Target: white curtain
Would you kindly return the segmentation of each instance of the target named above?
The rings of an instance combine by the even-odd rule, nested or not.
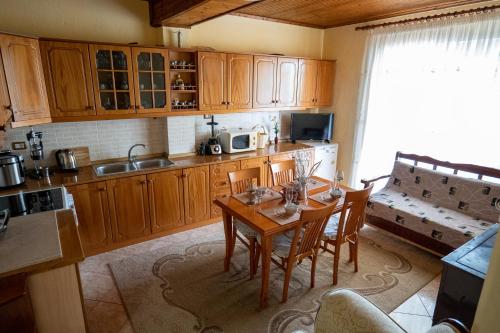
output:
[[[414,153],[452,162],[476,164],[500,168],[500,14],[491,13],[390,29],[374,30],[368,38],[355,135],[353,174],[350,185],[359,187],[359,180],[390,173],[396,152]]]

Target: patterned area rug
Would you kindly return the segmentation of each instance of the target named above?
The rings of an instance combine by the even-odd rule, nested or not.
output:
[[[110,264],[115,279],[135,331],[139,333],[172,332],[249,332],[313,332],[315,315],[319,307],[322,295],[334,289],[331,284],[333,257],[327,253],[322,254],[317,267],[315,289],[309,289],[310,261],[306,260],[294,269],[289,291],[289,298],[286,304],[280,304],[284,272],[272,265],[269,307],[259,311],[260,272],[253,280],[249,280],[248,263],[248,252],[243,245],[237,244],[230,272],[223,272],[223,261],[225,250],[223,227],[220,223],[170,236],[172,242],[169,246]],[[413,246],[383,234],[370,227],[364,227],[359,252],[360,260],[358,273],[354,273],[353,264],[347,263],[348,247],[343,248],[340,263],[338,288],[350,288],[367,297],[385,311],[390,312],[439,274],[441,266],[438,258]]]

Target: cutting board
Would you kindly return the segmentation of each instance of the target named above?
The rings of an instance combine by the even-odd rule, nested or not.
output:
[[[75,156],[77,163],[78,167],[82,167],[91,165],[91,162],[89,152],[89,148],[84,146],[80,147],[76,147],[70,148],[73,152]]]

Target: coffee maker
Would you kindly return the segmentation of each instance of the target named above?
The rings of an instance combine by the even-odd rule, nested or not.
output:
[[[29,177],[36,179],[41,179],[43,175],[43,168],[41,164],[44,158],[43,144],[42,139],[42,132],[38,131],[35,131],[33,126],[30,131],[26,135],[27,139],[29,143],[30,156],[32,160],[34,165],[34,169],[29,172]]]
[[[211,121],[206,124],[211,126],[211,137],[209,138],[207,143],[204,142],[200,144],[200,149],[199,147],[198,153],[201,155],[220,155],[222,152],[222,150],[218,140],[215,134],[215,126],[219,124],[218,123],[214,121],[214,117],[215,116],[211,115]]]

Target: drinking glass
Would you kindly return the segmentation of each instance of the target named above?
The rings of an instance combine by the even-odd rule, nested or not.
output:
[[[285,197],[286,201],[286,205],[288,208],[293,201],[294,199],[294,193],[295,195],[293,188],[289,187],[286,189],[286,193]]]
[[[344,181],[344,172],[342,170],[338,170],[336,174],[336,188],[339,189],[340,187],[340,183],[343,179]]]

